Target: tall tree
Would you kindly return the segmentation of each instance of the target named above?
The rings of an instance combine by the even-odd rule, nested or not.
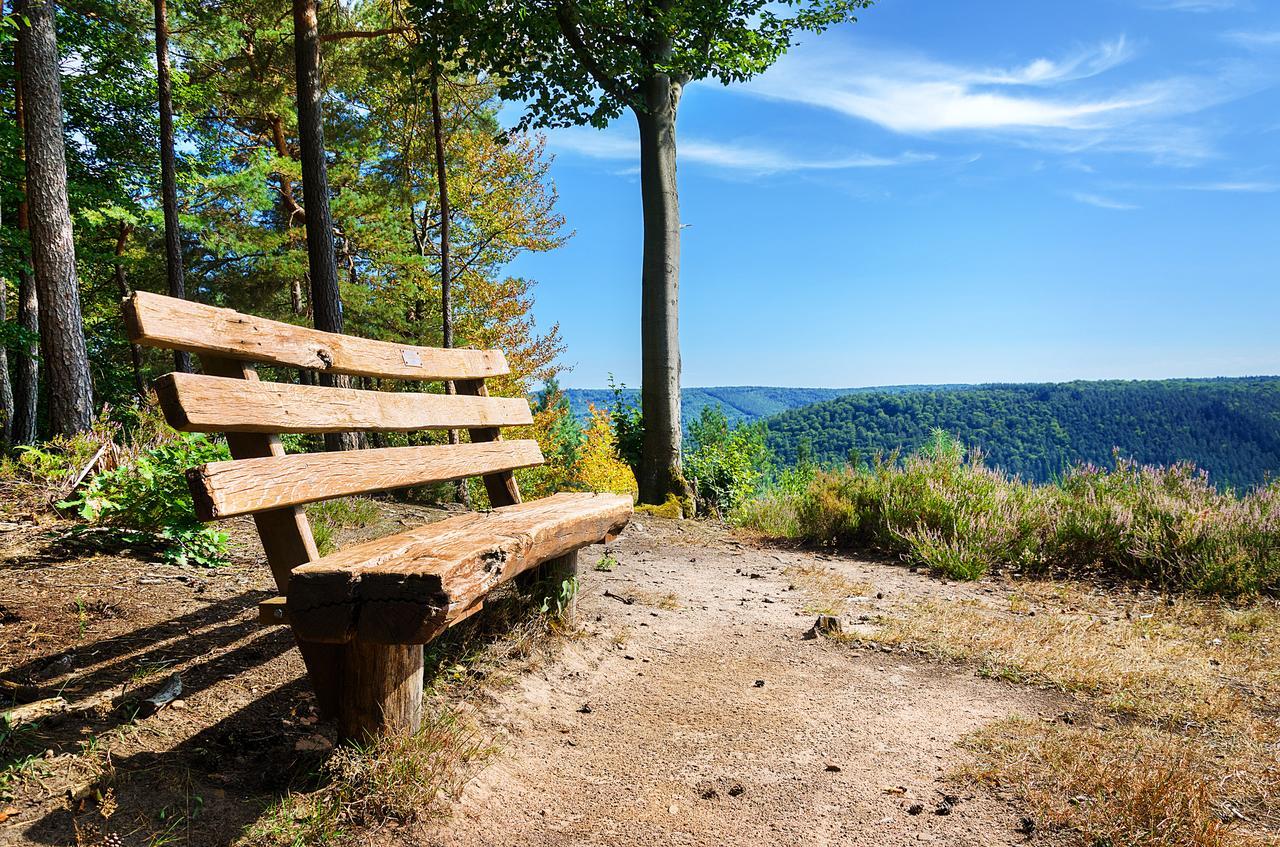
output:
[[[41,357],[49,384],[49,417],[54,434],[70,434],[87,430],[93,419],[93,395],[82,319],[72,224],[68,202],[66,153],[63,129],[62,96],[55,22],[55,6],[52,0],[25,0],[19,5],[27,20],[19,31],[18,44],[22,59],[22,86],[25,111],[25,140],[31,255],[38,294]]]
[[[320,63],[317,0],[293,0],[295,60],[296,68],[298,135],[301,157],[309,281],[314,327],[339,334],[343,331],[343,313],[339,286],[334,231],[330,207],[322,105],[323,89],[320,71]],[[355,436],[345,433],[325,434],[326,447],[330,450],[352,449],[357,446]],[[322,385],[345,385],[348,381],[342,376],[321,374]]]
[[[6,243],[14,257],[13,275],[17,278],[16,342],[11,363],[13,402],[12,444],[32,444],[36,438],[39,378],[38,355],[38,337],[39,325],[36,290],[29,264],[28,211],[26,192],[24,135],[25,127],[25,112],[21,82],[21,52],[15,49],[13,53],[13,124],[16,134],[13,145],[14,159],[14,183],[17,189],[16,208],[16,234]]]
[[[514,0],[505,4],[462,0],[412,0],[427,18],[441,15],[444,8],[459,24],[452,28],[472,59],[501,79],[504,98],[528,104],[522,127],[588,124],[602,128],[627,109],[634,113],[639,131],[642,207],[644,223],[641,308],[643,452],[639,484],[641,501],[660,504],[671,494],[687,499],[691,491],[681,472],[680,360],[678,326],[680,227],[676,174],[676,117],[685,86],[692,81],[713,77],[725,84],[750,78],[776,61],[800,31],[819,31],[848,19],[872,0],[724,0],[712,4],[701,0]]]
[[[166,271],[169,295],[185,299],[184,263],[178,214],[177,186],[171,72],[169,56],[169,29],[167,0],[154,0],[154,22],[157,77],[160,153],[166,256]],[[191,372],[191,357],[186,351],[174,351],[175,368],[182,372]]]

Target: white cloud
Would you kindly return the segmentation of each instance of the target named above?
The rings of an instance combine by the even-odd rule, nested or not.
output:
[[[695,139],[677,139],[678,156],[681,163],[692,163],[761,175],[784,172],[839,170],[884,167],[919,163],[935,159],[932,155],[907,152],[894,157],[883,157],[860,153],[830,156],[797,155],[776,149],[729,142]],[[598,159],[621,160],[635,160],[638,156],[638,142],[635,137],[608,130],[601,131],[584,128],[569,128],[549,133],[549,145],[554,149]]]
[[[1280,30],[1272,31],[1237,31],[1224,34],[1225,39],[1250,49],[1266,49],[1280,47]]]
[[[1253,181],[1221,181],[1215,182],[1182,185],[1177,187],[1186,190],[1220,192],[1247,193],[1271,193],[1280,191],[1280,183]]]
[[[1242,3],[1238,0],[1151,0],[1145,4],[1147,8],[1161,10],[1195,12],[1200,13],[1222,11],[1240,7]]]
[[[740,89],[758,97],[805,104],[874,123],[896,133],[925,136],[966,132],[997,135],[1017,143],[1068,152],[1098,149],[1144,153],[1162,161],[1182,163],[1210,156],[1209,134],[1203,125],[1179,126],[1172,120],[1232,98],[1258,80],[1242,66],[1220,67],[1213,76],[1183,76],[1139,83],[1108,84],[1099,77],[1131,59],[1135,52],[1124,36],[1054,59],[1041,57],[1003,70],[946,63],[906,52],[869,48],[826,36],[821,42],[793,52],[767,73]]]
[[[1126,211],[1137,210],[1140,206],[1116,200],[1103,196],[1086,192],[1073,192],[1068,195],[1077,202],[1109,210]]]

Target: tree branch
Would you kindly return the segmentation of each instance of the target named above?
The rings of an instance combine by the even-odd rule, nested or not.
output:
[[[576,21],[571,17],[568,3],[562,2],[557,4],[555,16],[562,33],[575,55],[598,85],[607,93],[624,103],[629,105],[638,94],[634,89],[628,89],[618,84],[617,80],[609,76],[595,58],[585,41]]]
[[[342,40],[375,38],[390,35],[402,34],[408,31],[408,27],[401,26],[368,31],[362,30],[355,30],[337,31],[323,34],[319,36],[319,42],[324,43]]]

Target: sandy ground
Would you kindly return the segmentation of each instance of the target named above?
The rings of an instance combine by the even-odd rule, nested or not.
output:
[[[898,566],[758,545],[706,524],[640,519],[609,550],[619,563],[611,573],[594,570],[604,548],[583,550],[577,636],[548,644],[505,684],[487,685],[461,704],[498,743],[498,754],[473,773],[445,822],[362,832],[361,844],[467,845],[868,844],[1018,845],[1022,810],[985,791],[972,795],[956,789],[946,775],[965,755],[958,743],[965,734],[1011,714],[1052,717],[1061,709],[1054,697],[875,645],[875,616],[926,595],[944,602],[996,589],[978,584],[948,585]],[[125,845],[224,845],[235,844],[285,789],[304,787],[328,754],[332,731],[319,723],[289,632],[256,625],[255,603],[274,594],[251,529],[233,526],[242,546],[233,566],[212,571],[175,569],[155,562],[147,553],[68,546],[51,527],[6,522],[0,530],[0,676],[66,697],[71,711],[2,747],[5,766],[24,761],[24,778],[0,786],[0,845],[98,844],[109,833]],[[848,643],[802,637],[815,618],[814,599],[794,569],[817,570],[847,589],[843,617]],[[182,674],[182,701],[151,716],[137,714],[137,700],[158,691],[172,672]],[[422,510],[388,506],[380,524],[359,534],[383,534],[432,516]]]
[[[757,547],[703,527],[640,519],[609,550],[620,564],[610,573],[594,571],[601,549],[583,551],[579,616],[585,630],[550,663],[525,675],[484,711],[503,741],[501,755],[467,784],[451,820],[431,832],[426,843],[449,845],[525,845],[918,844],[987,845],[1024,843],[1019,809],[988,794],[958,793],[946,775],[965,755],[957,744],[964,735],[1011,714],[1050,717],[1056,709],[1053,698],[873,645],[803,638],[815,617],[789,569],[819,567],[839,575],[866,595],[850,600],[844,615],[846,632],[873,637],[868,620],[897,601],[929,594],[954,601],[972,586],[948,586],[898,566]]]

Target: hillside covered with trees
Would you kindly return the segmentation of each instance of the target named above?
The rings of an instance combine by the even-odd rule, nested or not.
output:
[[[783,463],[793,464],[803,457],[827,463],[869,459],[875,453],[912,452],[928,442],[934,430],[943,429],[962,443],[982,450],[988,463],[1028,480],[1048,481],[1077,463],[1110,464],[1114,450],[1140,463],[1161,464],[1189,461],[1208,471],[1217,485],[1254,486],[1280,471],[1280,377],[1252,377],[1153,381],[1076,382],[1056,384],[989,385],[950,389],[852,394],[779,414],[767,420],[769,446]]]

